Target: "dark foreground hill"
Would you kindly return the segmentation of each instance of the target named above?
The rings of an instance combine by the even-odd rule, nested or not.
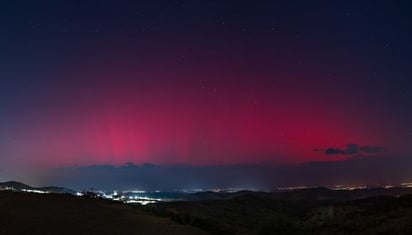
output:
[[[152,216],[138,208],[130,206],[97,199],[75,197],[70,195],[54,194],[35,194],[0,191],[0,234],[150,234],[184,234],[188,235],[201,234],[208,234],[199,229],[188,226],[177,224],[169,219]]]
[[[358,234],[373,235],[377,234],[406,235],[412,234],[412,196],[408,195],[400,196],[382,196],[353,200],[321,200],[309,198],[305,199],[290,199],[273,197],[269,194],[255,193],[244,193],[229,199],[221,200],[193,201],[162,203],[150,205],[144,208],[152,213],[158,215],[170,218],[182,224],[196,226],[212,234],[288,234],[323,235]],[[309,191],[303,191],[302,193],[306,195]],[[342,193],[347,195],[347,191]]]
[[[204,193],[192,195],[194,200],[188,201],[164,202],[145,206],[129,205],[93,198],[76,197],[68,194],[36,194],[6,191],[0,191],[0,234],[165,234],[169,235],[178,234],[249,234],[254,235],[275,234],[280,235],[285,234],[324,235],[359,234],[372,235],[376,234],[405,235],[412,234],[412,196],[408,194],[411,189],[379,189],[356,191],[334,191],[324,188],[316,188],[280,193],[270,193],[245,191],[234,193]]]

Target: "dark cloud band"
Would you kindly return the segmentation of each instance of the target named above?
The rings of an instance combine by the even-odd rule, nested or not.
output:
[[[356,144],[347,144],[345,149],[333,148],[327,148],[324,152],[324,154],[329,155],[350,155],[357,154],[361,153],[372,154],[380,153],[385,151],[385,148],[380,146],[360,146]]]

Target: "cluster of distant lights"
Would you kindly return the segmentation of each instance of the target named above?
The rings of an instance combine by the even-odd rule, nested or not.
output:
[[[378,188],[380,187],[386,189],[394,188],[398,187],[403,188],[412,188],[412,182],[408,182],[406,183],[402,183],[399,185],[389,185],[373,187],[364,185],[336,185],[328,189],[335,190],[344,190],[348,191],[357,190],[361,190],[373,188]],[[294,191],[298,190],[305,189],[317,188],[319,186],[292,186],[290,187],[280,187],[276,189],[279,191]]]
[[[126,195],[131,193],[134,194],[142,194],[146,193],[146,191],[136,190],[134,191],[126,191],[119,193],[118,191],[114,191],[111,193],[99,192],[95,192],[97,197],[102,198],[108,200],[117,201],[129,204],[138,204],[145,205],[153,203],[155,203],[163,201],[169,201],[169,199],[151,198],[151,197],[136,195]],[[77,191],[76,195],[79,196],[84,196],[84,194]]]
[[[180,201],[185,199],[161,197],[163,198],[153,197],[149,197],[144,194],[152,194],[161,193],[163,192],[158,190],[154,191],[132,190],[124,191],[120,192],[116,191],[109,193],[101,191],[97,191],[93,192],[96,197],[108,200],[117,201],[122,202],[128,204],[139,204],[144,205],[161,202]],[[222,193],[220,192],[232,193],[240,191],[245,190],[244,188],[229,188],[225,189],[219,188],[214,188],[210,189],[186,189],[173,191],[179,193],[187,193],[185,194],[204,192],[209,192]],[[85,196],[85,194],[77,191],[76,196]]]
[[[13,187],[2,187],[1,189],[0,187],[0,191],[15,191],[29,193],[46,194],[51,193],[48,191],[39,190],[33,189],[24,189],[18,190]]]
[[[49,193],[51,192],[39,190],[25,189],[20,190],[23,192],[31,193],[35,193],[44,194]]]
[[[328,189],[335,190],[359,190],[366,189],[370,188],[370,187],[363,185],[337,185],[332,187],[331,187]],[[279,191],[294,191],[298,190],[305,189],[317,188],[319,186],[291,186],[289,187],[280,187],[276,189]],[[390,186],[384,186],[384,188],[388,188]],[[391,186],[394,187],[396,186]]]

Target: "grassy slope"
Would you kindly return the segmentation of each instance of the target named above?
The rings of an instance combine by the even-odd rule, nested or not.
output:
[[[236,198],[224,200],[212,201],[186,202],[161,203],[148,206],[147,210],[154,214],[168,217],[182,224],[196,226],[214,234],[286,234],[314,234],[318,235],[362,234],[372,235],[376,234],[407,235],[412,234],[412,196],[392,197],[388,196],[349,201],[299,200],[283,200],[266,197],[256,197],[252,194]]]
[[[188,226],[179,225],[166,218],[161,218],[149,215],[138,208],[96,199],[82,198],[65,195],[59,195],[49,194],[45,195],[7,192],[0,192],[0,234],[166,234],[170,235],[177,234],[207,234],[199,229]]]

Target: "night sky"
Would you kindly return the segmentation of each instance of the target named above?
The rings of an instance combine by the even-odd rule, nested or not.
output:
[[[410,2],[386,1],[112,1],[86,1],[1,1],[0,6],[0,179],[10,178],[9,173],[21,170],[20,174],[38,170],[76,166],[142,164],[205,166],[225,166],[239,164],[286,164],[344,161],[355,157],[372,158],[412,155],[412,15]]]

